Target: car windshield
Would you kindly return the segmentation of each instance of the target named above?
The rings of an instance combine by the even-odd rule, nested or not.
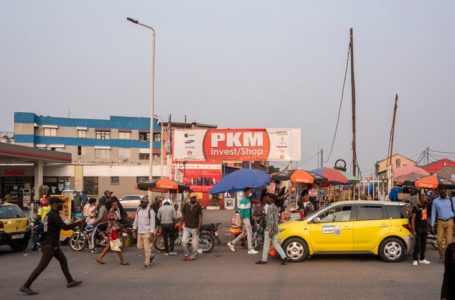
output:
[[[5,206],[1,206],[0,209],[0,219],[23,218],[25,218],[26,217],[19,207],[11,205],[7,205]]]

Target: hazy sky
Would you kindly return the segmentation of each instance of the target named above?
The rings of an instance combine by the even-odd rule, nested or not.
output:
[[[454,125],[455,101],[455,1],[449,1],[220,1],[150,1],[0,1],[0,94],[1,100],[0,131],[13,131],[13,112],[21,111],[54,116],[67,116],[85,118],[107,118],[112,115],[147,116],[149,111],[151,64],[151,33],[146,29],[125,21],[129,15],[155,27],[157,31],[156,113],[166,117],[171,113],[174,120],[182,121],[186,113],[189,121],[216,124],[220,127],[289,127],[302,129],[302,160],[298,167],[315,168],[318,145],[328,154],[336,121],[349,38],[349,28],[354,27],[358,126],[358,159],[364,175],[371,174],[375,161],[386,157],[395,92],[399,94],[395,151],[415,159],[426,146],[443,151],[455,151]],[[330,165],[339,157],[351,162],[351,92],[348,83],[337,140]]]

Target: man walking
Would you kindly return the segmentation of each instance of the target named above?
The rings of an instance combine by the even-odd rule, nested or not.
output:
[[[417,266],[419,264],[430,264],[430,262],[425,259],[425,255],[427,239],[428,231],[428,207],[427,198],[425,194],[420,194],[419,198],[419,202],[412,208],[412,213],[411,224],[412,232],[415,238],[414,250],[413,257],[413,266]]]
[[[245,235],[247,236],[248,254],[257,254],[258,252],[252,248],[252,228],[250,220],[251,214],[251,203],[250,198],[252,194],[251,188],[244,188],[244,197],[240,200],[239,211],[240,218],[243,225],[242,233],[238,236],[232,241],[228,243],[228,246],[232,252],[235,252],[235,244],[243,239]]]
[[[163,235],[165,250],[165,256],[170,256],[168,255],[174,256],[178,254],[174,250],[174,245],[175,235],[174,237],[175,229],[175,222],[177,218],[176,212],[174,208],[171,204],[171,200],[167,199],[163,201],[163,206],[160,207],[158,211],[158,220],[160,221],[161,227],[163,231]]]
[[[153,238],[155,231],[155,213],[153,209],[149,206],[147,196],[141,199],[139,208],[137,210],[136,217],[133,226],[133,228],[137,234],[137,247],[144,250],[144,268],[149,269],[150,265],[154,258],[154,256],[152,253],[152,246],[151,241]]]
[[[38,265],[20,289],[20,291],[28,295],[34,295],[39,294],[30,288],[32,284],[37,278],[47,267],[53,257],[55,257],[59,262],[67,281],[67,287],[70,288],[80,285],[83,281],[75,281],[72,277],[69,271],[67,260],[64,254],[61,250],[59,246],[60,230],[70,230],[81,224],[79,222],[68,225],[64,223],[59,213],[63,208],[63,204],[61,199],[54,197],[49,200],[49,202],[52,209],[46,216],[43,221],[43,230],[41,240],[41,246],[42,256]]]
[[[439,197],[434,200],[432,206],[431,221],[430,225],[433,233],[435,230],[434,228],[436,219],[438,220],[437,229],[437,238],[438,250],[440,255],[440,259],[442,262],[444,255],[445,247],[451,243],[452,243],[454,219],[455,213],[455,207],[454,200],[447,196],[447,190],[441,188],[439,195]],[[446,242],[443,245],[443,240]]]
[[[107,196],[105,190],[105,194],[99,199],[98,204],[95,210],[96,212],[96,217],[93,223],[96,227],[91,234],[89,245],[90,252],[93,254],[97,253],[96,246],[96,240],[100,235],[105,239],[104,233],[108,227],[107,218],[109,212],[106,207],[107,202],[109,198]]]
[[[277,251],[281,258],[281,264],[284,265],[287,263],[288,259],[277,239],[278,233],[279,208],[275,204],[275,199],[270,196],[266,198],[266,201],[270,206],[266,215],[266,223],[264,235],[264,241],[262,253],[262,258],[255,264],[266,264],[267,262],[269,247],[271,241],[273,246]]]
[[[202,223],[202,208],[197,201],[196,193],[190,193],[190,202],[186,203],[183,207],[182,212],[182,222],[185,226],[183,231],[182,244],[184,250],[184,254],[183,261],[192,261],[196,259],[196,256],[198,247],[199,235]],[[192,252],[190,253],[188,246],[189,240],[191,236],[192,240]]]

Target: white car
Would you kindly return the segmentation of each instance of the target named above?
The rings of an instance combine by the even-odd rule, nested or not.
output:
[[[129,210],[135,210],[139,207],[141,199],[146,196],[144,195],[127,195],[119,199],[124,209]]]

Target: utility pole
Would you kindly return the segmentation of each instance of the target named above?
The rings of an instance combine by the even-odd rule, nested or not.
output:
[[[320,154],[320,168],[323,168],[323,161],[324,163],[323,154],[323,150],[321,147]]]
[[[428,166],[429,162],[429,155],[430,149],[428,146],[426,149],[426,163]]]
[[[392,171],[393,173],[392,158],[393,154],[394,136],[395,127],[396,119],[397,106],[398,98],[398,94],[396,94],[394,108],[392,123],[389,140],[388,160],[387,165],[388,185],[388,192],[389,194],[391,190],[393,185]]]
[[[355,84],[354,61],[353,28],[350,28],[350,41],[351,65],[351,84],[352,106],[352,175],[356,176],[357,167],[356,146],[356,99]],[[355,192],[356,190],[354,185],[353,192],[353,198],[355,201]]]

